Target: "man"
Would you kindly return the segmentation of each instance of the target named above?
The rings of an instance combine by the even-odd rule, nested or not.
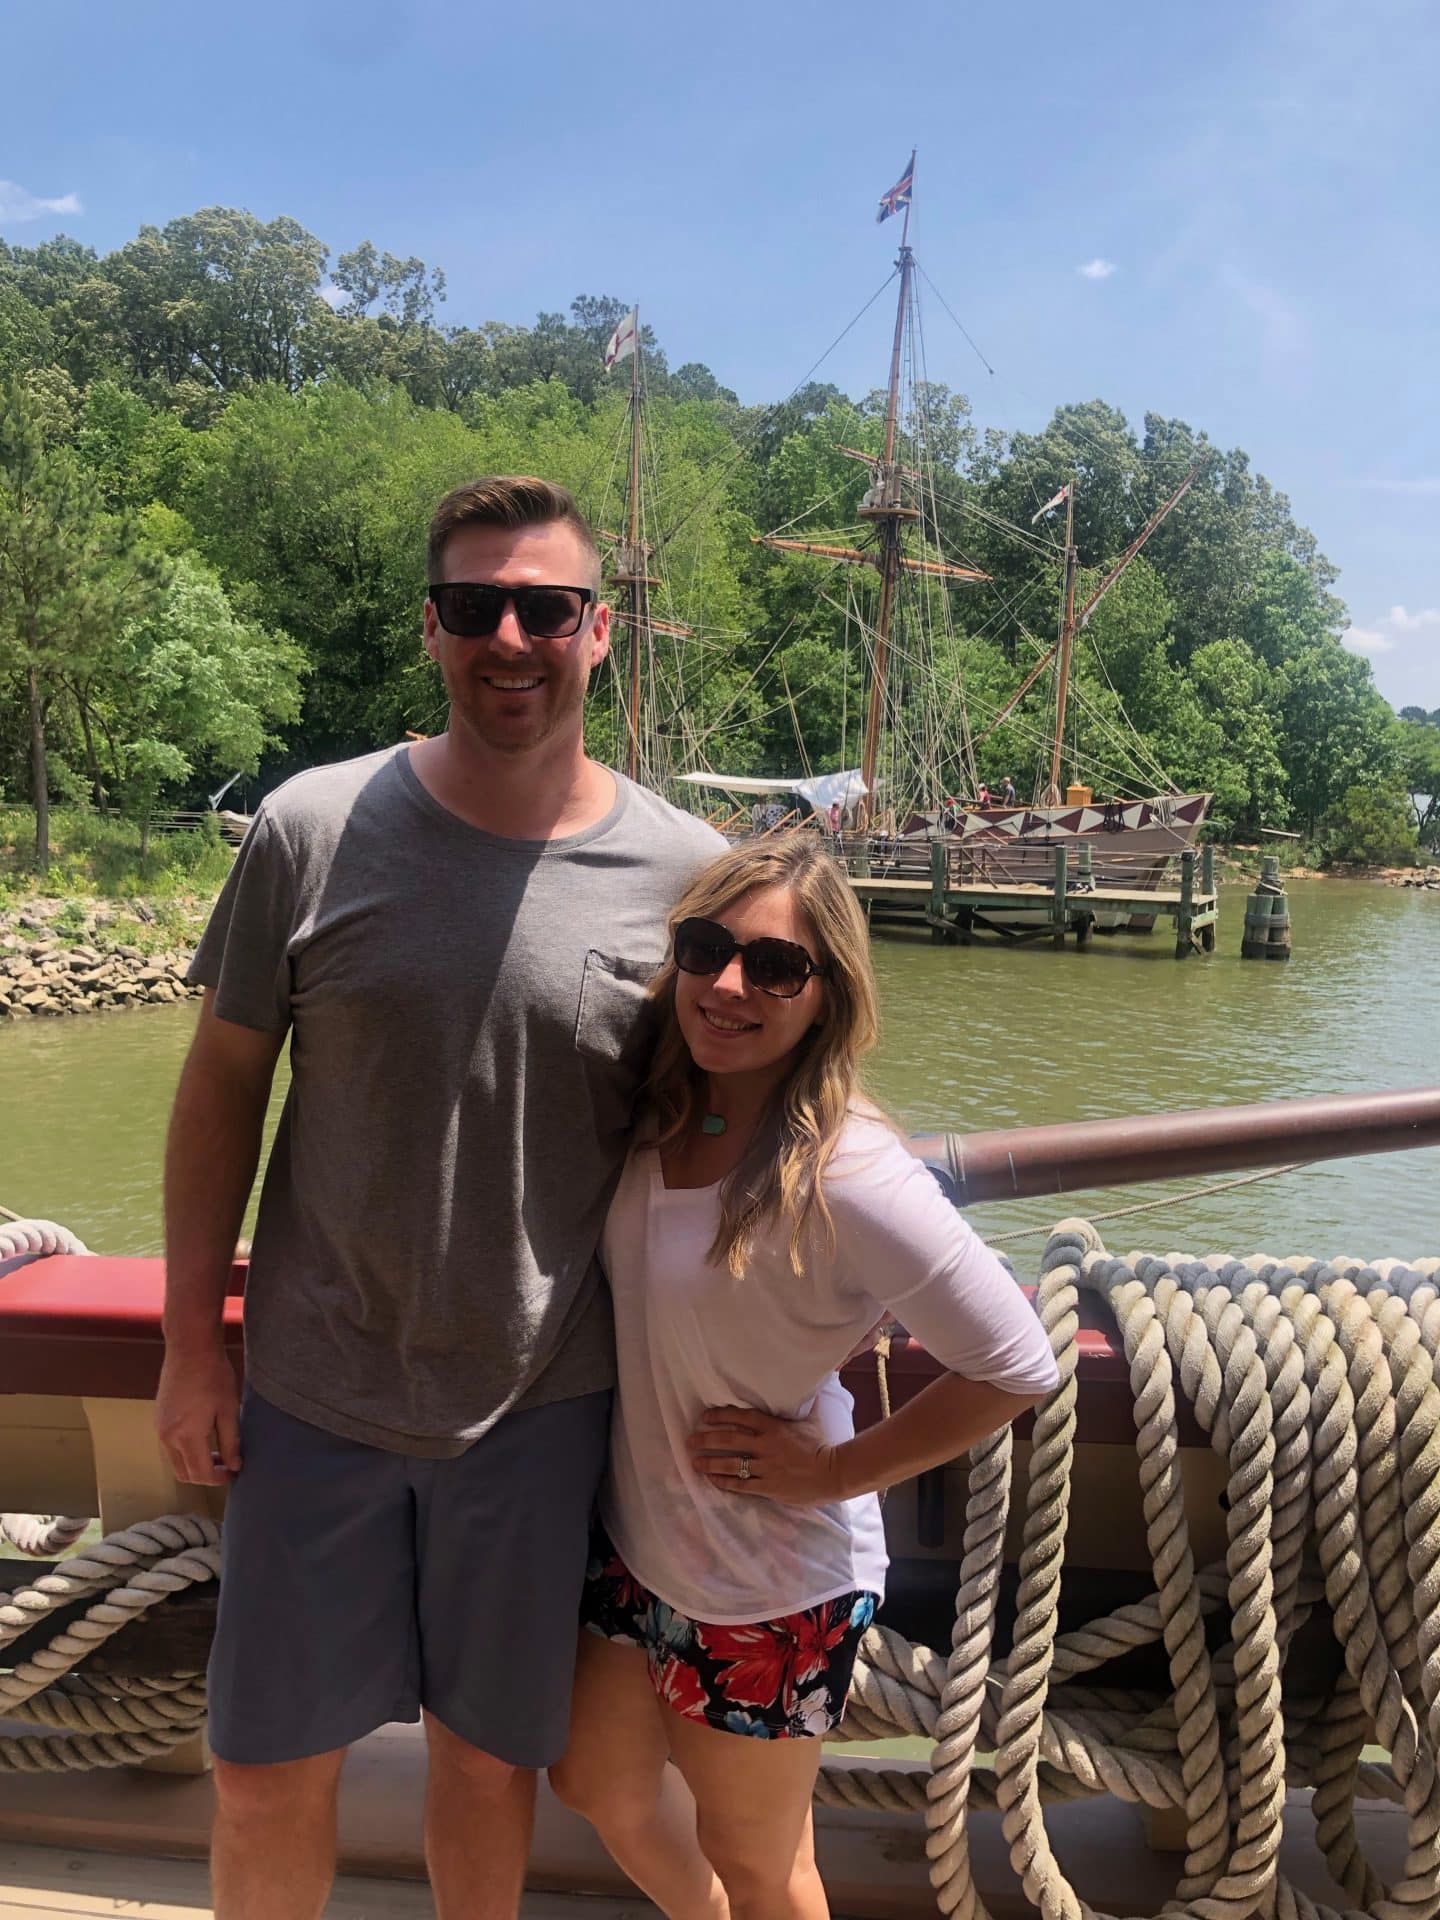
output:
[[[190,971],[209,991],[176,1099],[167,1152],[167,1348],[156,1423],[177,1475],[190,1482],[231,1483],[211,1690],[217,1812],[212,1863],[219,1920],[314,1920],[334,1874],[336,1782],[347,1746],[382,1722],[423,1714],[429,1750],[426,1855],[441,1920],[513,1914],[519,1902],[538,1769],[562,1753],[590,1504],[604,1460],[613,1359],[607,1297],[593,1257],[646,1055],[645,981],[662,954],[664,916],[689,874],[724,843],[709,829],[586,757],[581,723],[587,680],[610,644],[594,538],[568,493],[541,480],[497,478],[456,489],[432,519],[423,639],[451,701],[446,733],[297,776],[262,805]],[[223,1285],[256,1166],[274,1064],[289,1031],[293,1077],[263,1186],[246,1302],[247,1392],[242,1413],[220,1341]]]
[[[1001,787],[1000,804],[1009,807],[1014,807],[1016,800],[1016,790],[1012,778],[1008,774],[1002,779]]]

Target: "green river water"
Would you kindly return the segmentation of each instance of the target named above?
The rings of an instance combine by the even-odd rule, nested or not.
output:
[[[1291,881],[1294,956],[1288,964],[1239,960],[1245,883],[1226,888],[1217,954],[1177,964],[1164,926],[1147,938],[1096,938],[1090,951],[935,947],[924,936],[885,932],[874,943],[886,1031],[871,1080],[892,1111],[914,1130],[985,1128],[1440,1082],[1440,898],[1362,881]],[[196,1016],[192,1005],[0,1026],[0,1205],[69,1225],[97,1252],[138,1255],[159,1249],[159,1178],[166,1111]],[[1111,1248],[1407,1256],[1440,1253],[1440,1149],[1329,1163],[1209,1197],[1168,1203],[1102,1229]],[[996,1233],[1175,1193],[1200,1181],[977,1208],[975,1225]],[[1033,1266],[1041,1235],[1010,1244],[1020,1270]]]

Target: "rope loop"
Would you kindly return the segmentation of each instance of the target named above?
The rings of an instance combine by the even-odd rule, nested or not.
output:
[[[1045,1830],[1046,1805],[1098,1793],[1184,1814],[1188,1846],[1167,1920],[1360,1920],[1435,1920],[1440,1892],[1440,1263],[1107,1252],[1093,1222],[1069,1218],[1052,1229],[1040,1259],[1037,1307],[1059,1365],[1060,1383],[1036,1414],[1022,1504],[1015,1626],[1008,1654],[995,1648],[996,1613],[1010,1505],[1013,1451],[1008,1430],[972,1449],[952,1644],[946,1657],[875,1625],[864,1640],[842,1739],[920,1735],[932,1743],[930,1774],[826,1765],[816,1792],[823,1804],[924,1811],[931,1878],[942,1914],[987,1920],[969,1860],[970,1809],[997,1806],[1013,1870],[1042,1920],[1104,1920],[1067,1880]],[[1106,1302],[1116,1320],[1134,1398],[1137,1476],[1154,1584],[1148,1596],[1060,1634],[1058,1612],[1077,1421],[1078,1300],[1088,1291]],[[1226,1468],[1226,1552],[1220,1564],[1196,1566],[1184,1504],[1179,1425],[1182,1403]],[[1317,1842],[1345,1905],[1320,1905],[1285,1878],[1278,1865],[1287,1787],[1310,1787]],[[1326,1698],[1297,1696],[1286,1665],[1297,1635],[1319,1606],[1325,1608],[1344,1663]],[[1356,1805],[1367,1798],[1403,1808],[1408,1849],[1399,1879],[1388,1887],[1365,1859],[1357,1836]],[[1103,1684],[1106,1663],[1145,1646],[1163,1646],[1170,1681],[1164,1693]],[[1390,1752],[1388,1768],[1361,1761],[1373,1743]],[[976,1766],[977,1747],[994,1747],[993,1768]]]

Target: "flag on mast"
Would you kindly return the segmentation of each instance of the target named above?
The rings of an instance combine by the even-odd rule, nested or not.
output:
[[[617,324],[604,350],[603,363],[604,369],[608,372],[618,361],[635,354],[638,336],[638,303]]]
[[[907,208],[911,201],[915,161],[914,150],[900,179],[880,198],[877,215],[877,223],[881,223],[890,216]]]
[[[1069,497],[1072,485],[1068,484],[1063,487],[1033,515],[1030,524],[1033,526],[1040,519],[1062,503]]]

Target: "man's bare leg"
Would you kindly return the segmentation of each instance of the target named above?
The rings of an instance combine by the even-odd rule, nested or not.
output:
[[[429,1755],[425,1816],[425,1853],[438,1920],[513,1920],[519,1909],[533,1825],[537,1775],[531,1770],[511,1766],[468,1744],[428,1712],[424,1716]]]
[[[346,1751],[339,1749],[299,1761],[265,1765],[239,1765],[215,1758],[214,1771],[216,1806],[211,1859],[212,1888],[216,1920],[320,1920],[335,1871],[337,1786]]]

